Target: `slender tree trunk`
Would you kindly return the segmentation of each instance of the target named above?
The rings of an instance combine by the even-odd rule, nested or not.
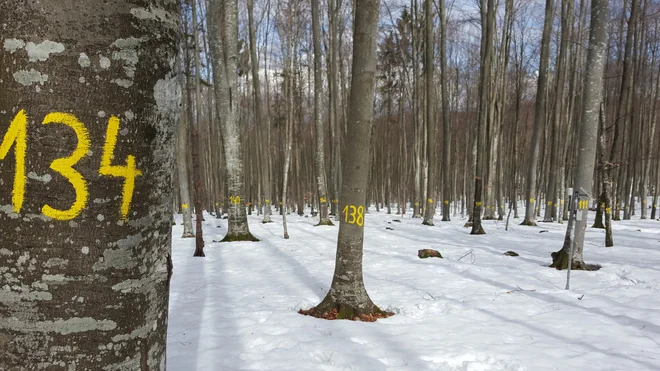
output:
[[[257,56],[256,27],[254,23],[253,8],[253,0],[248,0],[247,5],[249,24],[250,53],[254,94],[255,114],[256,128],[260,141],[259,146],[261,147],[260,154],[267,154],[261,158],[260,164],[260,168],[263,190],[264,209],[262,223],[268,223],[272,222],[271,217],[272,212],[271,207],[271,185],[270,176],[267,164],[269,141],[265,128],[270,126],[270,121],[262,105],[262,97],[259,70],[259,61]],[[260,193],[257,198],[262,198]]]
[[[616,185],[615,203],[616,207],[613,219],[620,220],[620,207],[629,191],[625,187],[624,183],[626,170],[623,165],[625,149],[625,138],[624,131],[627,127],[626,123],[629,118],[629,95],[632,73],[632,68],[634,33],[634,26],[638,10],[638,0],[631,0],[631,8],[624,50],[623,65],[620,93],[617,105],[614,125],[615,131],[612,142],[612,149],[610,153],[610,162],[614,163],[618,159],[617,167],[618,179]]]
[[[442,179],[443,185],[442,221],[450,221],[450,208],[452,187],[451,166],[451,125],[449,115],[450,107],[449,103],[448,82],[447,59],[447,18],[445,6],[445,0],[439,0],[440,34],[440,65],[441,71],[440,76],[442,107],[443,131],[442,173],[443,175]]]
[[[477,130],[475,172],[474,201],[472,220],[473,220],[471,234],[485,234],[481,222],[481,215],[483,207],[483,199],[482,195],[484,178],[486,166],[484,159],[485,149],[487,141],[486,135],[488,111],[488,94],[491,71],[492,69],[491,64],[492,60],[491,56],[493,47],[493,38],[495,26],[495,7],[494,0],[487,0],[487,8],[486,5],[486,0],[481,0],[482,12],[482,27],[485,29],[482,32],[482,47],[483,49],[481,61],[480,86],[480,97]]]
[[[568,43],[570,36],[570,28],[573,22],[574,3],[573,0],[562,2],[562,13],[561,24],[562,26],[560,48],[559,54],[557,60],[557,75],[555,99],[555,106],[552,115],[552,143],[550,163],[550,172],[547,187],[546,206],[544,222],[551,222],[557,219],[558,215],[557,211],[559,204],[557,201],[559,189],[564,186],[559,181],[559,175],[560,147],[562,127],[562,120],[564,113],[564,90],[566,78],[566,55],[568,51]]]
[[[165,370],[169,285],[171,266],[172,175],[174,168],[174,133],[179,112],[180,88],[174,65],[179,35],[179,7],[176,2],[144,1],[140,4],[167,18],[149,19],[133,16],[128,1],[30,2],[9,0],[2,3],[0,17],[4,46],[0,51],[0,126],[3,132],[0,153],[1,202],[5,206],[0,213],[1,278],[0,301],[0,369],[16,371],[41,369],[94,370]],[[135,56],[137,62],[128,69],[129,60],[111,62],[119,68],[105,69],[106,56]],[[52,175],[51,182],[31,181],[26,191],[26,175],[34,171]]]
[[[285,133],[285,159],[283,173],[283,180],[281,201],[283,228],[283,235],[284,239],[289,239],[286,216],[287,214],[286,209],[287,205],[288,177],[292,155],[293,133],[293,109],[294,105],[293,100],[293,50],[288,51],[289,64],[287,70],[285,71],[287,102],[287,115]]]
[[[203,202],[202,200],[204,193],[202,182],[200,150],[199,128],[201,123],[201,116],[202,112],[201,105],[201,85],[200,87],[201,72],[199,38],[197,16],[197,0],[192,0],[192,12],[194,44],[195,78],[195,118],[191,132],[192,161],[193,165],[193,177],[194,197],[196,220],[195,239],[196,239],[194,256],[202,257],[205,256],[202,224],[203,218]],[[193,107],[188,106],[189,110]]]
[[[191,205],[189,185],[189,179],[187,159],[188,155],[189,137],[187,115],[181,115],[177,124],[177,166],[179,189],[184,230],[181,238],[190,238],[194,237],[192,226],[191,211]],[[185,73],[180,73],[181,88],[185,89],[186,85]]]
[[[613,241],[611,223],[611,199],[610,201],[611,188],[610,171],[612,168],[612,164],[606,161],[606,157],[604,151],[607,145],[605,130],[605,114],[603,105],[601,102],[599,113],[600,135],[598,143],[599,159],[599,167],[602,174],[602,185],[601,183],[602,192],[598,201],[601,205],[602,211],[604,214],[605,223],[602,227],[606,230],[605,237],[605,246],[610,247],[614,245]]]
[[[524,219],[521,225],[536,226],[535,215],[537,177],[537,170],[540,152],[541,138],[545,124],[546,89],[550,51],[550,42],[553,20],[554,0],[546,0],[545,15],[541,46],[540,64],[535,107],[534,127],[530,151],[526,193],[526,210]]]
[[[435,202],[434,198],[435,190],[435,152],[437,133],[437,126],[433,115],[434,99],[434,87],[433,82],[434,66],[433,62],[434,58],[433,21],[433,7],[432,0],[425,0],[425,61],[424,65],[425,71],[425,97],[426,101],[425,108],[425,118],[424,120],[427,131],[426,142],[426,150],[428,165],[426,203],[426,207],[424,215],[423,225],[434,226],[433,220],[435,212]]]
[[[324,127],[321,115],[321,92],[323,91],[322,72],[322,68],[321,63],[322,59],[319,12],[318,0],[312,0],[312,25],[313,37],[314,59],[314,119],[316,131],[316,143],[315,164],[318,196],[319,200],[319,221],[318,225],[334,225],[329,217],[328,208],[328,199],[326,173],[325,165],[324,136]]]

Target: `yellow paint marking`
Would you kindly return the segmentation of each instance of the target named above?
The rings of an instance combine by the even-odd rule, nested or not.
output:
[[[15,154],[15,167],[14,182],[12,192],[12,205],[14,213],[20,213],[24,199],[26,184],[26,168],[25,161],[27,146],[27,116],[24,110],[20,110],[12,121],[8,129],[0,146],[0,160],[4,160],[11,147],[12,143],[16,143],[14,148]]]
[[[134,191],[135,183],[135,178],[142,175],[142,172],[136,168],[135,159],[134,155],[128,155],[125,166],[111,165],[113,159],[118,135],[120,122],[119,118],[113,115],[109,118],[106,134],[106,141],[105,141],[99,173],[101,175],[126,178],[122,190],[122,202],[120,211],[123,221],[127,218]]]
[[[86,127],[72,114],[56,112],[47,115],[41,124],[45,125],[55,123],[66,125],[73,129],[77,137],[78,143],[76,148],[69,157],[56,159],[51,163],[50,168],[65,177],[72,185],[76,194],[76,198],[72,206],[67,210],[61,210],[55,209],[48,205],[42,206],[42,213],[47,216],[57,220],[71,220],[78,216],[82,210],[86,207],[88,196],[87,184],[82,175],[72,167],[88,153],[90,146],[89,136]]]

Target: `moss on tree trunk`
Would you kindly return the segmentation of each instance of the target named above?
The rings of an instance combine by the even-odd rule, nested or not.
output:
[[[244,241],[255,242],[259,242],[260,240],[252,235],[252,234],[248,232],[249,233],[233,234],[229,234],[229,233],[219,242],[233,242]]]

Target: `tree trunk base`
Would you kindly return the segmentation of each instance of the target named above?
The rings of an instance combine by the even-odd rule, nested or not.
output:
[[[349,305],[342,305],[338,303],[328,302],[325,300],[316,307],[311,308],[307,310],[299,310],[298,313],[305,315],[328,320],[339,320],[343,319],[355,321],[374,322],[380,318],[386,318],[394,315],[394,313],[381,310],[376,305],[372,303],[365,308],[361,308]]]
[[[527,219],[524,219],[522,223],[519,225],[530,226],[537,226],[537,223],[535,221]]]
[[[605,229],[605,226],[603,222],[603,218],[601,215],[600,219],[597,215],[592,226],[592,228]]]
[[[551,253],[551,256],[554,262],[548,267],[554,268],[558,270],[564,270],[568,268],[569,254],[566,250],[562,249],[562,250],[555,252]],[[575,270],[594,271],[598,270],[602,267],[600,265],[592,264],[587,264],[583,261],[577,261],[573,260],[571,267],[571,270]]]
[[[185,232],[183,233],[181,238],[193,238],[196,236],[191,232]]]
[[[244,241],[255,242],[259,242],[260,240],[252,235],[250,232],[243,234],[229,234],[229,233],[219,242],[233,242]]]
[[[470,234],[473,235],[481,235],[486,234],[486,233],[481,225],[480,225],[476,231],[473,229]]]
[[[422,223],[422,225],[430,226],[434,226],[434,225],[433,221],[428,220],[424,220]]]
[[[445,222],[450,221],[451,221],[449,216],[448,215],[446,216],[443,215],[443,217],[441,221]]]
[[[320,220],[318,224],[314,225],[317,226],[334,226],[334,225],[330,219],[325,219],[327,220]]]

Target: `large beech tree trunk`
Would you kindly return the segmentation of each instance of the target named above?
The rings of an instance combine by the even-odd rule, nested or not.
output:
[[[1,205],[12,205],[0,209],[0,269],[3,273],[0,290],[0,369],[14,371],[44,369],[71,370],[165,370],[171,237],[174,130],[180,107],[180,84],[173,70],[177,53],[179,8],[177,2],[105,0],[70,1],[48,0],[33,2],[11,0],[1,2],[0,21],[4,45],[0,52],[0,129],[4,138],[0,148]],[[41,179],[25,181],[27,172],[39,173]]]
[[[574,190],[584,189],[587,194],[591,193],[598,136],[599,118],[599,108],[602,98],[603,73],[606,47],[608,36],[607,32],[608,16],[608,0],[593,0],[591,10],[591,21],[587,62],[588,67],[584,79],[584,94],[582,116],[579,139],[578,154]],[[583,208],[577,211],[582,214],[575,222],[574,228],[572,269],[588,269],[583,258],[583,249],[588,209]],[[567,269],[571,247],[570,227],[568,228],[563,248],[558,252],[552,253],[553,261],[551,266],[560,269]]]
[[[339,230],[335,270],[330,290],[324,299],[315,309],[316,313],[321,314],[337,310],[339,318],[351,319],[365,315],[383,314],[381,310],[372,302],[364,286],[362,263],[364,232],[364,223],[367,181],[369,161],[371,131],[373,120],[373,106],[376,66],[377,27],[379,14],[379,0],[356,0],[356,6],[351,91],[348,117],[350,121],[342,161],[342,185],[340,205],[341,219]]]
[[[214,65],[215,94],[223,133],[223,145],[225,153],[227,184],[230,202],[228,210],[228,230],[222,242],[239,241],[259,241],[249,231],[245,205],[246,201],[244,172],[243,161],[241,153],[242,145],[238,114],[239,108],[238,104],[239,92],[237,87],[238,39],[238,9],[237,0],[209,0],[208,18],[210,42]]]

